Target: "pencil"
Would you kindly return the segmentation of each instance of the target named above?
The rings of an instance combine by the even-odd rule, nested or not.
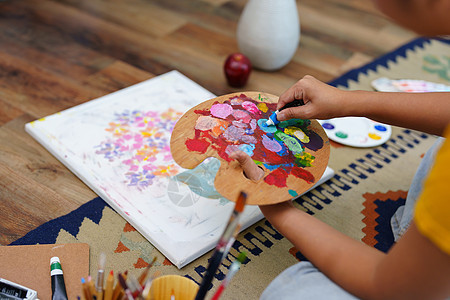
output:
[[[88,284],[85,279],[86,278],[81,278],[81,281],[84,298],[87,300],[91,300],[92,299],[92,295]]]
[[[234,209],[227,224],[223,233],[217,245],[211,258],[210,259],[209,264],[201,283],[198,291],[196,295],[195,300],[202,300],[204,299],[213,279],[214,276],[219,266],[223,259],[227,254],[230,248],[234,242],[240,227],[239,221],[241,214],[244,209],[247,196],[244,192],[241,192],[235,204]]]
[[[113,270],[111,270],[106,280],[106,283],[104,297],[103,299],[106,300],[112,300],[113,294],[113,287],[114,281]]]
[[[96,296],[96,292],[94,282],[92,281],[92,277],[89,275],[87,278],[87,283],[92,296]]]
[[[241,252],[236,260],[232,263],[228,272],[225,278],[222,282],[221,284],[214,295],[211,300],[218,300],[220,297],[223,291],[227,286],[233,277],[237,272],[239,269],[241,265],[245,260],[246,258],[246,254],[245,252]]]

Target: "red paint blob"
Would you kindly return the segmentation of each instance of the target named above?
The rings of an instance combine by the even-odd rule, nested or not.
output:
[[[186,146],[189,151],[194,151],[202,153],[205,153],[208,148],[210,144],[209,142],[203,139],[187,139],[185,143]]]
[[[274,185],[280,187],[287,187],[286,182],[288,175],[288,174],[285,170],[281,169],[276,169],[273,171],[268,175],[264,178],[264,181],[270,185]]]
[[[314,181],[314,177],[311,173],[304,169],[299,167],[294,166],[291,171],[291,174],[299,178],[304,180],[309,183],[315,182]]]

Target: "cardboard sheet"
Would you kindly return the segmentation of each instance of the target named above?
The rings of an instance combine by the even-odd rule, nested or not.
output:
[[[86,278],[89,274],[89,245],[84,243],[75,243],[71,244],[58,244],[36,245],[12,246],[0,246],[0,277],[19,284],[37,291],[39,299],[51,299],[50,258],[57,255],[60,259],[65,281],[67,294],[69,299],[76,299],[77,295],[82,296],[81,281],[82,277]]]

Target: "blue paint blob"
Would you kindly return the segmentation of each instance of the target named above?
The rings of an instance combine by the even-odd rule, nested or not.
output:
[[[254,152],[253,152],[255,148],[255,145],[253,144],[242,144],[240,145],[239,146],[239,150],[243,151],[244,152],[250,156],[250,157],[253,156]]]
[[[335,126],[330,123],[323,123],[322,126],[324,129],[328,129],[330,130],[335,128]]]
[[[193,169],[187,170],[172,177],[170,179],[172,182],[168,184],[173,184],[177,182],[181,182],[187,185],[192,192],[202,197],[213,199],[223,199],[222,195],[217,192],[214,185],[214,181],[217,173],[220,167],[220,161],[216,158],[211,157],[204,160],[203,162]],[[180,205],[178,202],[178,206],[188,206],[188,204],[184,205]]]
[[[281,168],[291,168],[295,165],[293,163],[289,163],[283,164],[272,165],[265,163],[263,164],[265,168],[271,171]]]
[[[273,133],[277,131],[278,130],[276,126],[270,125],[268,126],[266,125],[267,119],[259,119],[257,122],[258,125],[261,130],[267,133]]]
[[[295,191],[291,189],[289,189],[288,193],[289,191],[289,194],[293,197],[297,197],[298,195],[299,194]]]
[[[387,128],[385,126],[381,125],[375,125],[374,128],[379,131],[383,132],[387,131]]]

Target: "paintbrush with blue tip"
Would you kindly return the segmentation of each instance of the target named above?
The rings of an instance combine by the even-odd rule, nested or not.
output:
[[[277,113],[287,108],[294,107],[303,106],[304,104],[303,100],[301,99],[296,99],[289,103],[288,103],[279,110],[277,110],[271,115],[266,123],[266,126],[276,125],[280,123],[277,118]]]

